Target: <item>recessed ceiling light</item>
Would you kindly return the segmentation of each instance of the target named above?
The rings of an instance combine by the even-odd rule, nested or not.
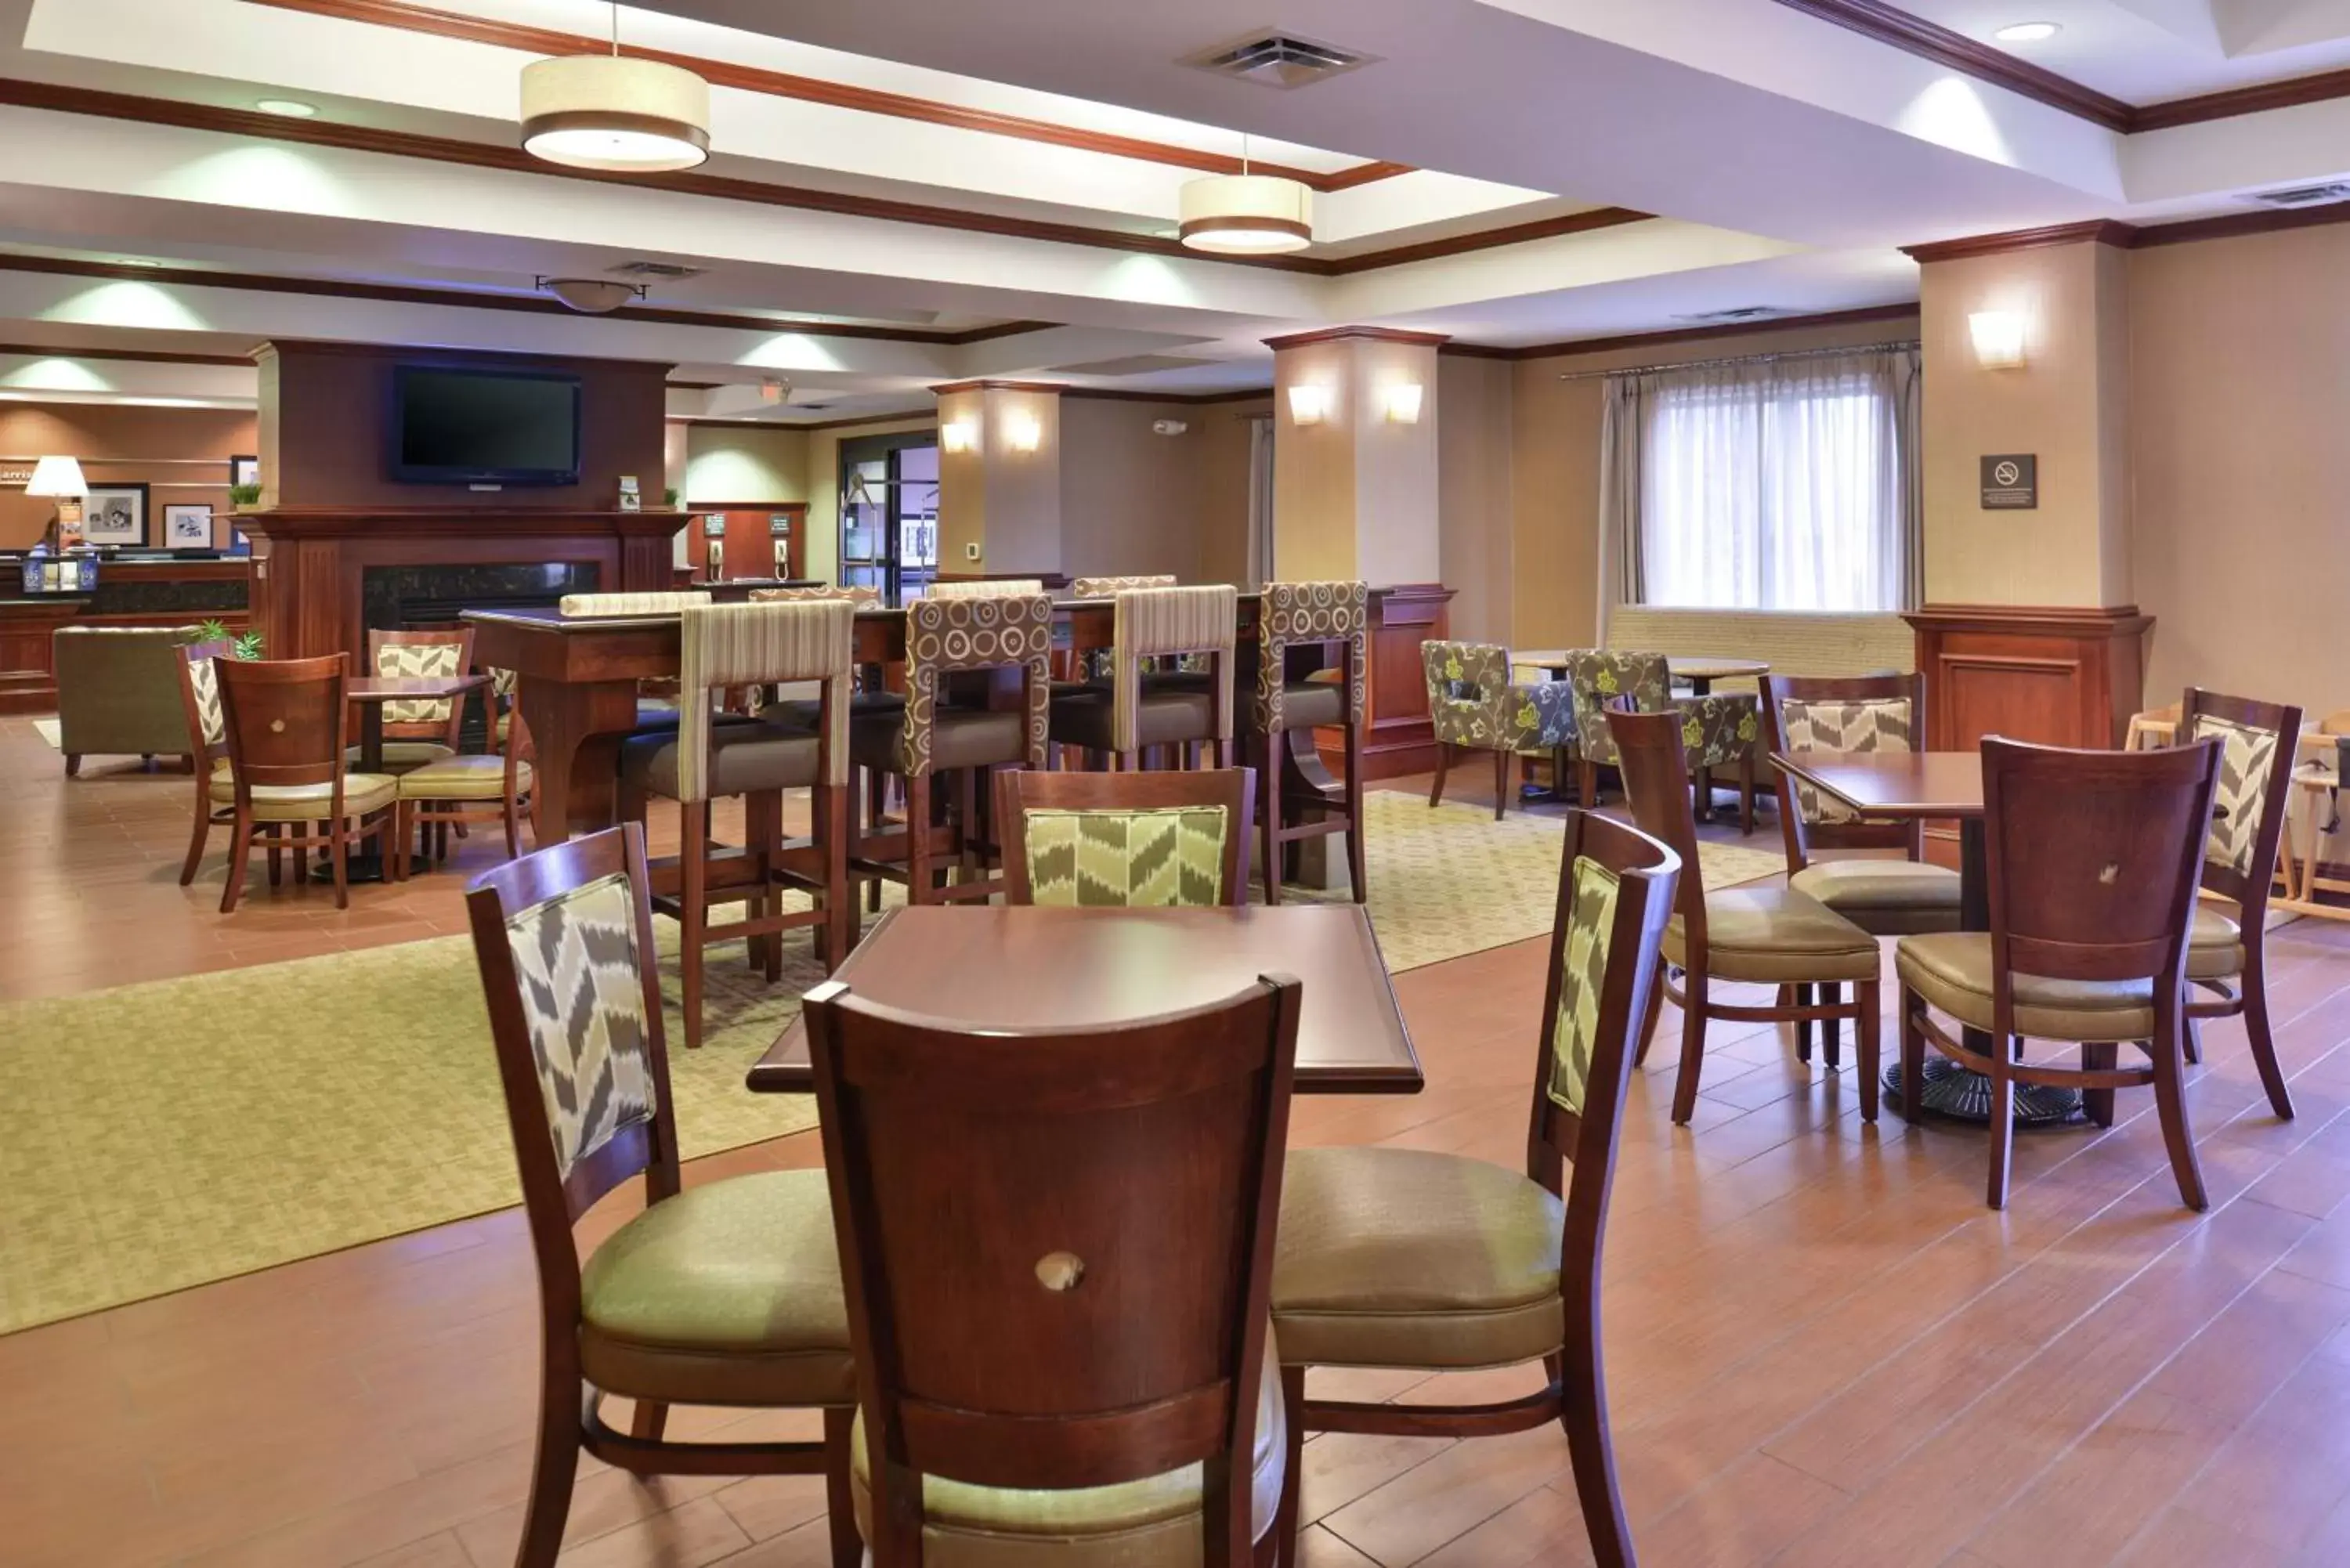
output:
[[[2035,21],[2016,24],[1999,28],[1993,35],[1996,40],[2008,43],[2024,43],[2043,41],[2054,36],[2062,31],[2061,25],[2052,22]]]
[[[264,99],[256,102],[255,107],[260,111],[290,118],[311,118],[318,112],[316,106],[303,101],[280,99]]]

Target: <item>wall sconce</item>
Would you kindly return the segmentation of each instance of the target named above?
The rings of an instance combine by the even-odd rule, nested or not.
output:
[[[1968,324],[1977,364],[1983,369],[2013,369],[2025,364],[2025,319],[2020,313],[1997,311],[1970,314]]]
[[[1388,385],[1383,390],[1381,396],[1385,417],[1390,422],[1404,424],[1417,424],[1421,411],[1424,389],[1420,383],[1405,382]]]
[[[1319,424],[1329,416],[1333,400],[1331,388],[1325,383],[1293,383],[1287,389],[1287,399],[1293,423],[1300,427]]]
[[[1041,443],[1041,423],[1034,414],[1015,410],[1005,413],[1001,423],[1003,441],[1011,451],[1026,453],[1036,452]]]
[[[972,421],[959,420],[944,425],[941,431],[941,443],[943,451],[949,453],[968,453],[976,448],[976,427]]]

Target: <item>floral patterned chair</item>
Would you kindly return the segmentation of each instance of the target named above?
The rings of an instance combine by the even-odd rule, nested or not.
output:
[[[1499,645],[1432,639],[1420,645],[1432,729],[1438,746],[1438,763],[1430,805],[1440,805],[1452,756],[1457,750],[1485,751],[1494,757],[1494,819],[1503,819],[1507,805],[1510,760],[1516,755],[1549,752],[1562,776],[1567,753],[1576,739],[1576,726],[1566,686],[1558,682],[1515,683],[1510,680],[1510,650]]]
[[[1571,689],[1579,751],[1578,801],[1595,806],[1598,799],[1598,768],[1618,766],[1617,747],[1602,715],[1611,704],[1628,698],[1635,712],[1660,712],[1678,707],[1683,717],[1682,742],[1691,774],[1707,781],[1714,768],[1736,768],[1742,805],[1742,832],[1751,835],[1754,829],[1755,760],[1761,730],[1758,705],[1751,693],[1724,693],[1675,699],[1671,692],[1669,661],[1665,654],[1593,649],[1569,652],[1565,684]]]

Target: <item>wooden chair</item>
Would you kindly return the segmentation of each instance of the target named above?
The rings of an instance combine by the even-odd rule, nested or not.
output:
[[[187,722],[195,794],[191,843],[178,882],[182,888],[192,884],[206,848],[211,826],[234,824],[234,806],[214,802],[212,788],[215,776],[225,776],[228,768],[225,724],[212,662],[214,659],[234,657],[234,644],[230,639],[182,645],[174,649],[180,690]]]
[[[1456,751],[1488,751],[1493,757],[1494,820],[1503,820],[1508,801],[1510,763],[1520,753],[1550,752],[1555,771],[1563,778],[1567,749],[1575,742],[1575,728],[1570,691],[1565,682],[1513,683],[1508,649],[1497,645],[1431,639],[1420,647],[1438,762],[1430,801],[1431,809],[1439,805]]]
[[[1116,596],[1110,686],[1065,686],[1052,693],[1049,732],[1053,742],[1107,755],[1113,768],[1133,769],[1149,748],[1180,748],[1189,763],[1204,742],[1211,752],[1214,767],[1228,766],[1233,733],[1233,662],[1237,639],[1237,591],[1230,586],[1124,589]],[[1145,680],[1145,661],[1183,655],[1204,655],[1211,662],[1204,680],[1155,682]]]
[[[434,858],[446,858],[448,828],[455,826],[461,834],[468,824],[501,825],[508,858],[520,855],[519,830],[530,805],[535,782],[528,732],[516,705],[500,712],[501,701],[511,699],[515,672],[493,670],[489,700],[495,751],[484,753],[458,753],[413,768],[399,775],[399,821],[395,832],[400,875],[405,876],[407,855],[421,841],[430,842]],[[497,684],[502,677],[506,683],[504,692]]]
[[[1636,1559],[1616,1480],[1602,1369],[1600,1268],[1609,1196],[1637,1029],[1645,1013],[1677,877],[1696,872],[1657,839],[1586,810],[1568,812],[1535,1069],[1524,1176],[1463,1156],[1396,1147],[1339,1147],[1296,1149],[1290,1157],[1274,1272],[1274,1321],[1293,1428],[1281,1535],[1294,1541],[1298,1523],[1299,1436],[1305,1430],[1464,1438],[1509,1433],[1559,1420],[1570,1441],[1572,1470],[1596,1561],[1606,1568],[1629,1568]],[[1309,1366],[1468,1370],[1540,1359],[1549,1376],[1542,1391],[1507,1403],[1464,1407],[1314,1400],[1305,1386]]]
[[[301,876],[303,850],[320,849],[331,860],[337,909],[348,908],[348,855],[350,843],[374,836],[388,858],[392,846],[385,841],[394,826],[397,781],[392,775],[347,773],[346,654],[307,659],[262,661],[216,658],[209,665],[219,691],[230,765],[227,776],[211,775],[208,784],[212,804],[232,807],[233,840],[221,912],[234,911],[255,834],[262,833],[270,854],[271,886],[277,886],[278,853],[287,847],[296,851],[296,876]]]
[[[1638,712],[1674,712],[1681,721],[1684,755],[1690,769],[1690,786],[1695,790],[1701,772],[1710,791],[1712,770],[1735,768],[1742,804],[1742,833],[1754,832],[1755,761],[1761,732],[1756,697],[1742,692],[1676,697],[1672,691],[1669,657],[1662,653],[1592,649],[1568,651],[1565,682],[1572,692],[1573,718],[1578,753],[1578,800],[1592,806],[1599,801],[1599,768],[1618,765],[1616,743],[1605,716],[1608,710],[1623,703]]]
[[[1776,785],[1791,888],[1816,899],[1874,936],[1886,937],[1960,929],[1961,882],[1957,871],[1924,863],[1922,821],[1867,821],[1808,784],[1779,772]],[[1848,678],[1762,677],[1759,686],[1768,750],[1816,750],[1865,753],[1913,751],[1926,732],[1925,680],[1916,673]],[[1858,857],[1815,861],[1812,852],[1819,850],[1900,850],[1904,858]],[[1839,1026],[1833,1019],[1823,1025],[1825,1064],[1839,1065]],[[1796,1024],[1798,1055],[1807,1062],[1811,1055],[1811,1023]],[[1811,986],[1793,987],[1784,1000],[1806,1003],[1813,1000]],[[1832,1004],[1841,999],[1832,984],[1822,998]]]
[[[857,1388],[826,1179],[818,1170],[766,1171],[682,1188],[641,828],[633,823],[546,848],[481,874],[465,898],[541,1288],[540,1404],[531,1482],[515,1562],[518,1568],[549,1568],[558,1555],[580,1452],[637,1475],[827,1474],[833,1568],[856,1568],[861,1554],[847,1498],[847,1438]],[[662,1440],[671,1404],[821,1409],[824,1441],[675,1443]],[[581,1261],[573,1226],[601,1197],[641,1174],[646,1208]],[[606,1396],[634,1401],[630,1432],[617,1432],[601,1418]]]
[[[2184,974],[2189,936],[2224,743],[2215,738],[2146,752],[2074,751],[1987,738],[1981,743],[1989,930],[1904,937],[1898,943],[1904,1115],[1916,1119],[1926,1044],[1991,1079],[1989,1205],[2003,1209],[2008,1192],[2014,1086],[2018,1082],[2080,1088],[2092,1119],[2109,1126],[2115,1088],[2150,1085],[2182,1200],[2199,1211],[2208,1206],[2184,1098]],[[2080,1067],[2023,1062],[2019,1058],[2023,1037],[2082,1043]],[[1931,1021],[1929,1006],[1992,1038],[1990,1051],[1979,1054]],[[2118,1067],[2117,1048],[2126,1042],[2147,1052],[2147,1067]]]
[[[1367,724],[1367,584],[1355,581],[1267,583],[1261,593],[1258,626],[1258,678],[1253,705],[1258,769],[1258,805],[1266,902],[1278,904],[1284,858],[1282,846],[1303,838],[1345,834],[1349,879],[1355,902],[1367,902],[1367,882],[1363,833],[1363,742]],[[1342,732],[1343,808],[1336,811],[1318,794],[1295,802],[1282,796],[1282,752],[1294,732],[1335,727]],[[1319,648],[1325,660],[1336,651],[1338,680],[1291,680],[1288,670],[1290,650]]]
[[[2241,1015],[2252,1054],[2272,1109],[2281,1119],[2293,1117],[2292,1099],[2275,1049],[2265,992],[2265,920],[2293,790],[2291,763],[2301,732],[2303,710],[2188,688],[2182,701],[2178,732],[2190,742],[2214,737],[2222,742],[2213,820],[2202,863],[2200,888],[2235,905],[2233,918],[2207,899],[2196,902],[2186,963],[2188,981],[2186,1047],[2189,1062],[2200,1055],[2195,1024],[2204,1019]]]
[[[2174,704],[2135,713],[2129,718],[2122,750],[2132,751],[2160,748],[2172,744],[2177,734],[2180,715],[2180,706]]]
[[[1053,610],[1051,598],[1038,594],[930,594],[907,605],[907,698],[902,712],[870,715],[853,723],[849,745],[857,765],[904,779],[907,803],[902,858],[887,857],[891,840],[859,830],[851,851],[857,874],[905,883],[912,903],[986,898],[1003,889],[1003,877],[987,874],[985,846],[979,827],[980,776],[1002,766],[1041,770],[1046,762]],[[970,670],[1017,671],[1017,706],[1002,710],[951,706],[941,699],[949,675]],[[947,801],[934,794],[935,774],[956,775],[951,830],[942,835],[939,820]],[[938,880],[952,866],[962,879],[943,887]],[[953,585],[959,588],[1000,587],[993,582]]]
[[[384,772],[397,774],[459,755],[464,702],[454,699],[407,699],[382,703]],[[368,633],[368,666],[378,678],[454,677],[472,670],[473,632],[470,627],[461,629],[389,630],[370,628]],[[359,760],[358,747],[351,746],[347,760],[355,765]]]
[[[1246,901],[1252,769],[1104,774],[1006,771],[995,778],[996,819],[1005,834],[1006,902],[1014,905],[1075,905],[1127,908],[1235,906]]]
[[[854,946],[858,916],[848,861],[848,687],[853,679],[853,604],[834,601],[694,606],[681,611],[680,722],[676,732],[637,736],[622,747],[620,805],[624,820],[640,816],[652,794],[677,801],[680,812],[679,892],[654,903],[681,924],[681,1008],[688,1048],[701,1046],[706,946],[743,938],[770,981],[781,976],[781,932],[819,928],[818,951],[829,971]],[[820,681],[820,723],[807,733],[754,722],[720,724],[713,711],[717,695],[732,686]],[[811,876],[788,860],[782,828],[782,794],[796,787],[810,790],[816,872]],[[745,843],[737,852],[723,852],[711,838],[711,801],[737,794],[745,800]],[[746,902],[745,919],[710,925],[712,905]],[[815,902],[806,911],[786,911],[781,898],[785,888],[807,891]]]
[[[1031,1562],[1231,1568],[1275,1560],[1274,1522],[1291,1450],[1267,1314],[1301,989],[1295,978],[1268,977],[1220,1002],[1112,1028],[1041,1033],[972,1032],[861,1001],[837,981],[819,986],[804,1002],[859,1386],[859,1426],[851,1438],[852,1489],[874,1568]]]
[[[1864,1120],[1875,1121],[1878,1107],[1880,954],[1875,937],[1804,893],[1783,887],[1753,886],[1711,891],[1703,888],[1679,713],[1610,711],[1605,716],[1634,817],[1640,827],[1667,842],[1690,868],[1680,880],[1677,912],[1664,934],[1665,976],[1657,988],[1642,1033],[1638,1060],[1645,1061],[1664,998],[1673,1001],[1683,1012],[1683,1039],[1671,1119],[1685,1125],[1693,1114],[1703,1066],[1705,1025],[1712,1018],[1770,1023],[1852,1019],[1856,1026],[1861,1073],[1860,1103]],[[1710,989],[1716,981],[1761,984],[1781,988],[1772,1004],[1735,1004],[1714,1000]],[[1788,987],[1853,985],[1854,1001],[1788,1002]]]

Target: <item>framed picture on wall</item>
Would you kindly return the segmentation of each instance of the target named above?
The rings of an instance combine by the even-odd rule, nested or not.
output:
[[[230,459],[230,476],[229,483],[232,486],[260,483],[260,459],[255,455],[233,455]]]
[[[168,504],[163,508],[163,545],[172,549],[210,549],[213,544],[213,510],[209,504]]]
[[[147,543],[146,529],[149,487],[145,483],[90,485],[84,501],[83,534],[87,543],[95,545],[141,546]]]

